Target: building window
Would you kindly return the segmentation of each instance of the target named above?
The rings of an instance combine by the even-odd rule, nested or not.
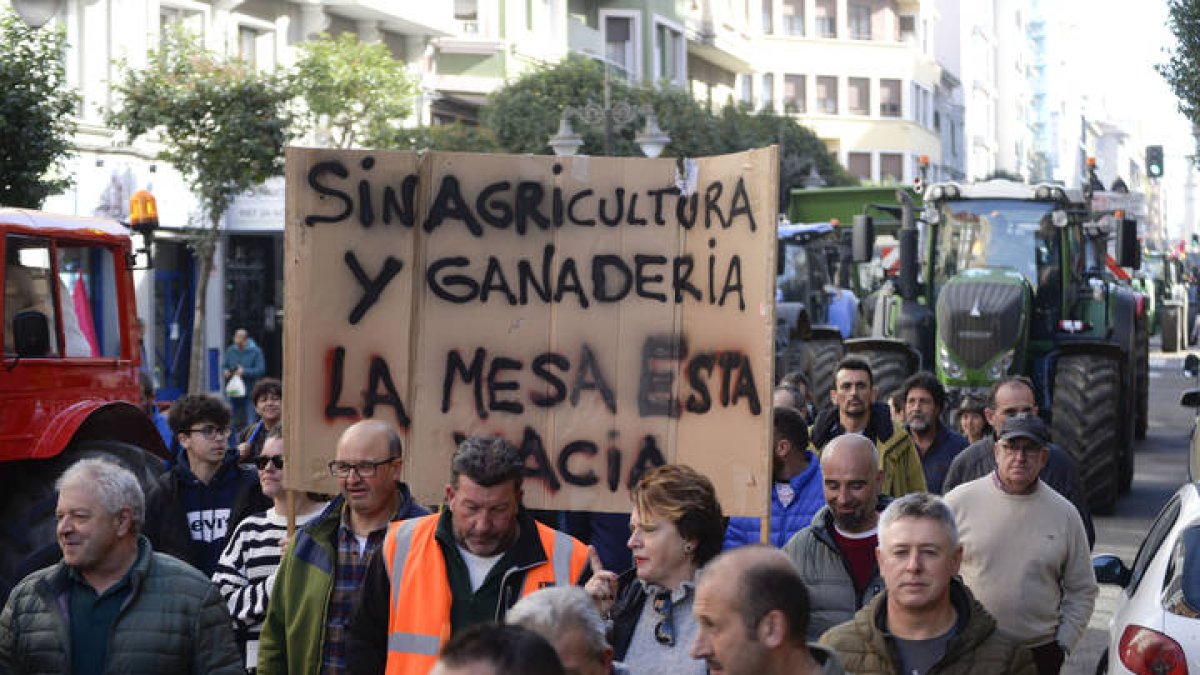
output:
[[[243,24],[238,26],[238,56],[249,65],[261,71],[272,70],[275,66],[275,40],[276,36],[273,30]]]
[[[454,0],[454,18],[460,25],[464,34],[471,35],[479,34],[478,11],[478,4],[479,0]]]
[[[638,26],[635,16],[606,14],[602,15],[604,32],[605,54],[609,67],[615,69],[616,73],[631,81],[637,80],[640,69],[637,60],[637,40]]]
[[[681,86],[686,85],[686,45],[682,29],[656,19],[654,37],[654,82],[666,82]]]
[[[914,15],[900,15],[897,24],[899,41],[906,41],[915,38],[916,32],[916,20]]]
[[[741,82],[741,95],[740,99],[742,103],[753,104],[753,77],[749,74],[740,74]]]
[[[771,34],[774,32],[773,17],[773,0],[762,0],[762,30],[764,34]]]
[[[848,6],[849,34],[851,39],[862,40],[870,40],[872,35],[871,29],[872,11],[872,6],[859,3],[853,3]]]
[[[849,152],[847,155],[847,171],[861,180],[871,180],[871,154],[866,152]]]
[[[880,167],[880,180],[884,182],[903,182],[903,155],[898,153],[880,153],[879,157]]]
[[[815,5],[815,33],[817,37],[826,38],[837,38],[837,23],[836,0],[816,0]]]
[[[799,37],[805,35],[804,22],[804,0],[784,0],[782,8],[783,12],[783,27],[785,35]]]
[[[886,117],[897,118],[901,117],[901,81],[894,79],[882,79],[880,82],[880,117]]]
[[[838,87],[837,78],[832,76],[819,76],[817,79],[817,100],[819,113],[837,114],[838,110]]]
[[[927,128],[932,127],[932,99],[930,90],[916,83],[912,84],[912,91],[913,121]]]
[[[803,113],[807,112],[806,103],[806,81],[804,75],[799,75],[789,74],[784,76],[784,108],[785,112],[790,112]]]
[[[773,74],[764,74],[762,77],[762,108],[768,110],[774,110],[774,79]]]
[[[203,44],[206,34],[206,17],[203,11],[181,6],[171,6],[164,2],[160,6],[160,31],[164,32],[171,27],[180,27],[186,32],[197,37]]]
[[[848,101],[848,113],[856,115],[869,115],[871,110],[870,101],[870,80],[867,78],[856,78],[852,77],[847,79]]]

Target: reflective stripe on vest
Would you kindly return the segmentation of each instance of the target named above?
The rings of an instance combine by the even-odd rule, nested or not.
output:
[[[554,544],[552,558],[553,569],[556,585],[568,585],[573,583],[575,579],[570,573],[570,568],[572,560],[572,551],[576,541],[569,535],[554,529]]]
[[[388,651],[395,652],[413,653],[430,656],[437,656],[440,650],[440,639],[436,636],[411,633],[392,633],[388,639]]]
[[[396,546],[391,556],[392,564],[388,574],[391,579],[402,579],[412,540],[418,519],[409,519],[401,523],[395,537]],[[391,583],[391,606],[396,606],[399,601],[400,587],[399,583]]]

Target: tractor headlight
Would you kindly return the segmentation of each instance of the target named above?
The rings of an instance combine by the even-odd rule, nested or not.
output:
[[[938,350],[939,364],[942,370],[949,378],[956,379],[962,378],[965,372],[963,368],[954,358],[944,344],[939,344]]]
[[[988,370],[988,378],[992,380],[997,380],[1007,376],[1012,365],[1014,354],[1014,350],[1010,349],[1005,352],[997,359],[992,364]]]

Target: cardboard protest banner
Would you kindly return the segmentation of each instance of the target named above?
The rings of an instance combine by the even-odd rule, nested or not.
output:
[[[337,492],[327,469],[341,431],[358,419],[376,418],[394,425],[404,438],[404,478],[421,503],[440,503],[457,439],[474,434],[503,435],[526,455],[525,503],[528,507],[600,511],[628,511],[628,489],[649,468],[668,462],[688,464],[712,478],[727,514],[760,516],[767,510],[770,460],[777,154],[774,147],[676,164],[675,160],[392,152],[294,148],[288,150],[285,267],[285,425],[289,456],[284,485],[293,489]]]

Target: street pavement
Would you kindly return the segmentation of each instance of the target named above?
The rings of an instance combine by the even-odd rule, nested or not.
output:
[[[1186,479],[1188,441],[1194,412],[1179,405],[1180,394],[1185,389],[1196,385],[1182,376],[1183,352],[1168,354],[1157,351],[1158,339],[1154,338],[1151,345],[1150,364],[1150,421],[1146,440],[1138,442],[1135,458],[1135,472],[1131,492],[1121,497],[1113,515],[1095,518],[1097,541],[1093,552],[1117,554],[1130,565],[1141,541],[1161,507]],[[1092,675],[1108,643],[1108,624],[1122,591],[1117,586],[1102,585],[1089,629],[1064,666],[1063,675]],[[1200,355],[1200,349],[1192,349]]]

